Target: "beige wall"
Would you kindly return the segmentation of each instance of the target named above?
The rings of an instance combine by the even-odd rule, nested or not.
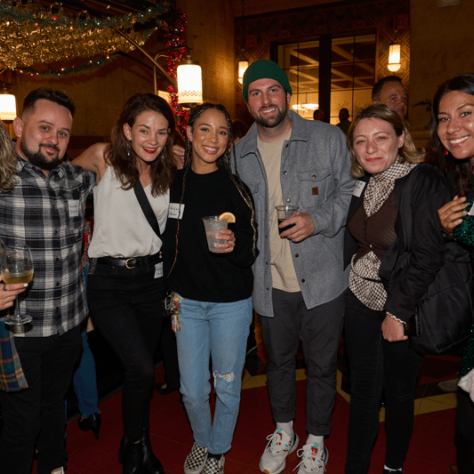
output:
[[[203,97],[205,101],[224,104],[230,115],[234,117],[235,103],[235,84],[237,72],[237,67],[234,60],[234,27],[232,11],[230,0],[177,0],[177,6],[187,15],[187,44],[192,49],[192,58],[199,61],[202,68],[203,80]]]
[[[474,60],[472,36],[472,28],[474,16],[474,0],[462,0],[461,5],[439,8],[436,0],[411,0],[410,5],[411,27],[411,60],[410,83],[410,129],[417,132],[428,128],[429,116],[425,106],[412,107],[418,102],[432,100],[439,85],[446,80],[461,73],[474,72]]]

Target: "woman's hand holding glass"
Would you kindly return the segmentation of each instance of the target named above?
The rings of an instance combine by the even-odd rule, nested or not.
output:
[[[219,234],[217,235],[217,239],[220,240],[225,240],[226,242],[222,244],[216,244],[216,247],[218,247],[223,250],[219,251],[219,253],[229,253],[233,251],[235,246],[235,236],[234,232],[228,229],[222,229],[224,230],[220,230]]]
[[[4,287],[2,291],[7,291],[19,285],[23,285],[23,291],[33,277],[34,269],[30,248],[26,246],[19,248],[6,246],[2,249],[1,266],[2,279],[4,282]],[[20,315],[17,301],[14,314],[9,316],[3,320],[6,324],[15,325],[21,325],[26,324],[32,321],[32,317],[25,315]],[[16,301],[14,297],[12,301]]]
[[[0,311],[2,311],[13,306],[15,300],[17,296],[25,291],[28,285],[23,283],[15,284],[5,284],[4,282],[1,286],[4,288],[0,288]],[[0,282],[2,279],[0,275]]]

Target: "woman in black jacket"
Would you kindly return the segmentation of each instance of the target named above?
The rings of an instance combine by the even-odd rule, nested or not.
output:
[[[446,234],[450,236],[454,235],[457,242],[474,251],[474,218],[471,212],[466,212],[471,209],[474,193],[474,74],[463,74],[447,81],[441,85],[433,100],[431,138],[429,160],[448,173],[456,194],[454,198],[439,210],[440,222]],[[474,334],[466,346],[459,373],[460,382],[457,397],[456,429],[455,440],[457,451],[457,470],[452,465],[449,472],[463,474],[473,474],[474,446],[474,385],[471,381],[474,377]],[[469,207],[465,206],[469,201]]]
[[[385,423],[387,439],[384,473],[401,472],[412,434],[416,380],[422,357],[411,348],[405,333],[419,303],[444,262],[446,248],[436,212],[449,198],[449,189],[441,172],[428,164],[416,165],[423,159],[417,153],[408,131],[406,122],[384,105],[378,104],[359,111],[349,132],[348,139],[353,159],[353,175],[361,179],[356,185],[348,216],[345,240],[345,265],[351,265],[349,289],[345,317],[345,339],[351,379],[351,403],[346,474],[366,474],[369,469],[372,449],[378,432],[380,400],[383,388],[385,392]]]

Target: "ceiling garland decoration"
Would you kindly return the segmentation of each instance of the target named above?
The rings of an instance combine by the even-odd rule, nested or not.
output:
[[[142,47],[156,29],[169,26],[158,17],[170,9],[170,5],[160,4],[148,8],[141,13],[110,17],[103,19],[91,18],[86,11],[75,16],[62,10],[62,6],[56,13],[30,1],[25,5],[14,6],[12,1],[3,1],[0,7],[0,68],[14,69],[23,67],[27,68],[40,63],[51,63],[62,60],[78,58],[88,58],[98,55],[107,56],[119,51],[127,53],[136,48],[124,38],[115,32],[113,28],[121,29]],[[143,24],[154,20],[156,27],[137,32],[132,27],[137,23]]]
[[[95,68],[104,66],[110,63],[119,57],[117,55],[111,56],[107,55],[106,57],[95,58],[80,64],[66,67],[61,67],[57,69],[38,69],[26,67],[16,68],[18,69],[13,68],[12,71],[16,71],[18,73],[28,75],[32,77],[37,76],[44,76],[55,77],[70,76],[85,72]]]

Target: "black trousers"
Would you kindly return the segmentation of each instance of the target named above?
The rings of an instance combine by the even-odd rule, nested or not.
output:
[[[469,394],[460,388],[459,387],[457,394],[458,406],[457,404],[456,419],[455,442],[457,450],[457,458],[458,474],[474,474],[474,469],[473,465],[474,457],[474,404],[470,398]]]
[[[0,442],[0,472],[7,474],[30,474],[32,467],[35,443],[39,449],[38,474],[50,474],[51,471],[64,465],[66,456],[64,445],[64,435],[66,426],[65,411],[65,395],[71,383],[74,365],[79,359],[82,347],[81,329],[77,327],[61,336],[57,335],[48,337],[16,337],[15,343],[28,384],[28,388],[19,392],[13,393],[0,392],[0,401],[3,411],[4,425]]]
[[[381,327],[386,312],[371,310],[361,303],[349,290],[346,303],[344,336],[350,365],[351,401],[349,424],[347,458],[345,468],[345,474],[364,474],[369,471],[372,449],[378,433],[381,391],[385,389],[385,425],[387,440],[385,463],[391,469],[401,469],[407,453],[412,433],[414,417],[414,397],[418,372],[423,358],[409,347],[408,341],[390,343],[383,339]]]
[[[93,273],[89,274],[87,292],[89,306],[94,322],[117,354],[125,370],[125,377],[122,395],[122,414],[125,434],[133,443],[141,438],[143,428],[149,425],[149,407],[154,380],[154,364],[153,357],[160,338],[162,323],[162,301],[164,297],[164,278],[154,279],[155,270],[154,264],[129,270],[128,268],[97,264],[94,269],[94,262],[90,262]]]
[[[329,434],[336,393],[337,351],[342,331],[344,302],[344,294],[329,302],[308,310],[304,302],[301,292],[291,293],[272,289],[274,317],[258,316],[262,326],[263,340],[268,357],[267,382],[273,418],[275,422],[288,422],[295,419],[296,407],[296,382],[295,377],[296,361],[299,339],[302,343],[307,370],[306,395],[306,428],[309,434],[317,436],[325,436]]]

